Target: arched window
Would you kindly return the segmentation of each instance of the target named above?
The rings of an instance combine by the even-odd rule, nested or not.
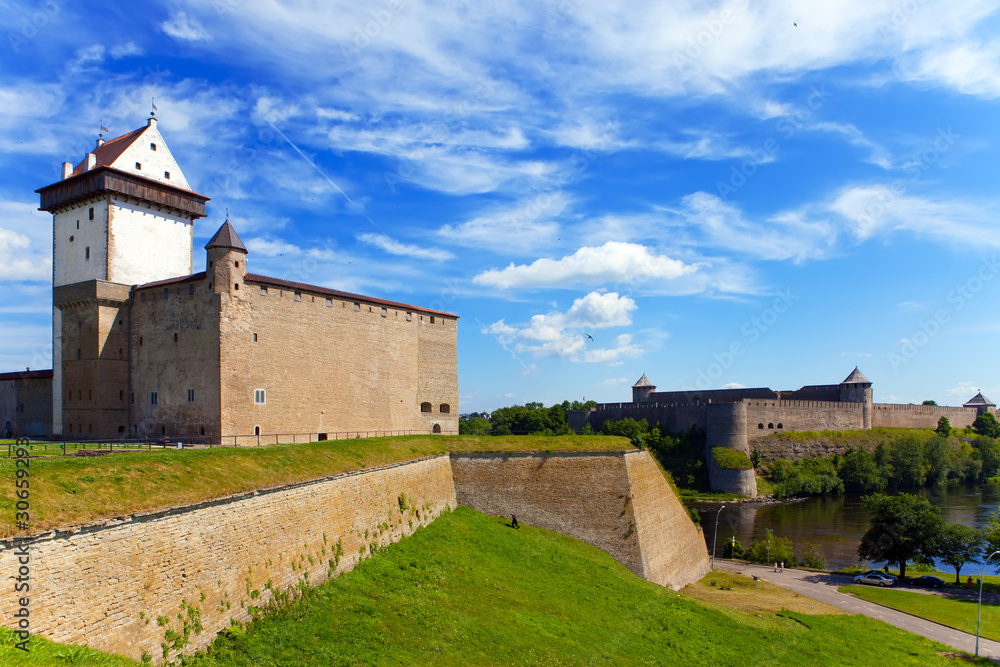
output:
[[[759,423],[758,425],[758,429],[764,429],[764,425],[763,423]]]
[[[259,426],[255,426],[254,433],[255,436],[259,436],[260,434],[260,428]]]
[[[782,423],[778,423],[777,425],[777,429],[783,429],[783,425]]]
[[[442,402],[439,409],[440,413],[445,414],[449,414],[450,412],[450,408],[449,404],[443,403]]]
[[[434,424],[433,427],[432,432],[435,434],[440,434],[441,432],[441,428],[440,424]]]
[[[772,423],[768,423],[768,429],[774,429],[774,424]]]
[[[421,402],[421,412],[428,413],[432,412],[432,408],[431,403],[427,402],[423,402],[422,404]]]

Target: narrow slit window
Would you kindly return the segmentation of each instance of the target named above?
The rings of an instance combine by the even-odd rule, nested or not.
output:
[[[136,162],[135,165],[135,169],[137,170],[141,170],[142,168],[142,166],[140,162]]]
[[[295,292],[294,293],[294,301],[301,301],[301,293],[297,291]]]
[[[383,307],[380,313],[382,318],[387,317],[387,309]]]
[[[187,392],[187,402],[189,403],[193,403],[195,402],[194,393],[194,389],[188,389]]]
[[[326,306],[328,307],[332,307],[333,305],[333,299],[329,297],[327,298],[326,299]]]
[[[85,250],[85,260],[88,260],[89,262],[90,256],[90,247],[86,247]]]
[[[155,392],[151,392],[150,399],[151,406],[152,405],[157,405],[158,403],[158,392],[153,391]]]
[[[157,145],[154,143],[150,143],[150,150],[152,151],[156,151],[157,149]]]
[[[164,288],[163,297],[164,299],[168,299],[169,297],[169,288]]]
[[[406,315],[406,321],[412,321],[412,314],[411,312],[407,312]]]
[[[262,389],[256,389],[254,396],[254,403],[258,405],[266,404],[266,390]]]
[[[89,218],[90,220],[94,220],[94,209],[95,208],[91,207],[89,209]]]
[[[356,302],[354,304],[354,310],[356,311],[360,311],[360,303]]]
[[[268,293],[268,288],[265,286],[260,286],[260,294],[263,295],[267,295]]]
[[[253,342],[257,342],[258,340],[258,334],[253,332],[252,337]]]
[[[170,178],[170,173],[169,171],[165,171],[164,174],[165,179],[169,180]]]

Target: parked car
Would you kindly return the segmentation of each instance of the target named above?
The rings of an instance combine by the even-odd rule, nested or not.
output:
[[[894,580],[881,573],[875,572],[870,572],[855,576],[853,580],[855,584],[862,584],[883,586],[884,587],[894,585]]]
[[[897,576],[888,573],[881,570],[871,570],[867,572],[861,573],[861,576],[870,575],[878,575],[890,579],[894,582],[897,581]]]
[[[946,582],[939,578],[932,576],[925,576],[927,575],[911,579],[909,583],[914,586],[927,587],[936,589],[945,586]]]

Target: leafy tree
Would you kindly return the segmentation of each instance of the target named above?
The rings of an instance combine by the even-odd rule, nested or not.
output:
[[[649,431],[648,423],[646,419],[636,420],[627,417],[620,420],[607,420],[602,424],[601,431],[603,435],[615,435],[627,437],[635,446],[642,446],[644,442],[645,436]]]
[[[838,471],[838,475],[843,482],[845,490],[850,493],[868,493],[885,490],[886,480],[876,464],[873,454],[862,448],[857,450],[849,449],[843,454]]]
[[[951,446],[947,439],[938,436],[926,442],[923,449],[924,463],[922,467],[926,474],[925,480],[928,485],[944,483],[951,477],[954,471],[955,457],[952,451]]]
[[[794,554],[792,541],[784,537],[776,537],[771,530],[767,528],[764,540],[753,542],[744,554],[744,558],[752,562],[766,564],[783,563],[788,567],[794,567],[798,561]]]
[[[985,412],[976,418],[972,425],[973,430],[980,435],[991,438],[1000,438],[1000,423],[994,415],[988,412]]]
[[[951,432],[951,427],[949,419],[945,416],[941,416],[938,421],[937,426],[935,430],[938,434],[944,437],[948,437]]]
[[[976,442],[975,456],[981,462],[980,479],[989,479],[1000,474],[1000,443],[996,440],[992,438],[981,438]]]
[[[740,542],[733,537],[733,538],[725,542],[722,548],[722,558],[727,559],[741,559],[745,557],[745,551]]]
[[[937,406],[937,405],[936,401],[932,400],[924,400],[921,405],[930,406]]]
[[[869,517],[869,527],[862,538],[858,550],[859,559],[898,564],[901,577],[905,577],[906,561],[913,559],[926,559],[934,554],[934,549],[944,525],[939,511],[924,497],[903,493],[896,496],[873,494],[863,498]]]
[[[990,520],[982,530],[982,550],[981,554],[984,558],[996,551],[1000,551],[1000,513],[993,511],[990,516]],[[993,561],[995,566],[999,561]]]
[[[491,426],[490,422],[482,417],[477,415],[477,416],[459,420],[459,434],[464,435],[489,435],[491,430]]]
[[[923,442],[915,436],[904,436],[894,440],[889,449],[889,457],[892,470],[892,480],[894,486],[905,488],[915,488],[923,486],[926,479],[926,471],[924,465],[924,449]]]
[[[758,449],[754,448],[751,454],[751,461],[754,468],[755,469],[759,468],[762,462],[762,457],[761,453]]]
[[[827,566],[827,561],[824,554],[818,544],[805,542],[805,548],[799,561],[803,566],[818,569],[825,569]]]
[[[956,584],[960,584],[960,570],[966,563],[975,561],[982,554],[983,533],[964,524],[950,524],[943,528],[934,548],[934,554],[956,570]]]

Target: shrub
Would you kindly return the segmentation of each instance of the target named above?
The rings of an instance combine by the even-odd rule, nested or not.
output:
[[[731,449],[724,447],[713,447],[711,451],[714,461],[719,468],[726,470],[749,470],[753,469],[753,465],[748,456],[741,451]]]

